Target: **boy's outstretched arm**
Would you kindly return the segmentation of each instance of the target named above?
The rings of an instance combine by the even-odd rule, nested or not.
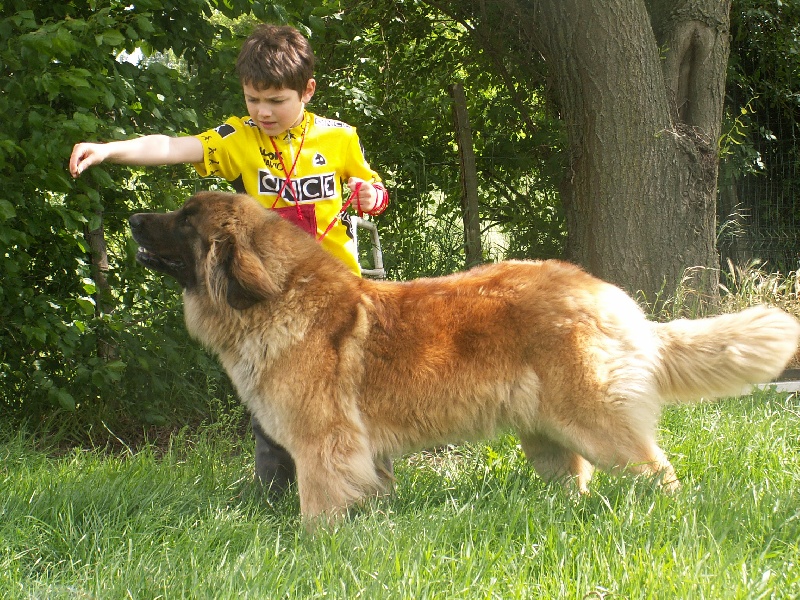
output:
[[[106,161],[125,165],[148,166],[202,162],[204,155],[202,143],[195,136],[175,137],[158,134],[128,140],[105,143],[94,143],[82,142],[74,145],[69,164],[69,171],[73,177],[77,177],[89,167]]]

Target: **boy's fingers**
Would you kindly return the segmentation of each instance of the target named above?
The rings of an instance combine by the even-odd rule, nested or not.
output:
[[[84,144],[77,144],[74,148],[70,162],[70,171],[73,177],[77,177],[83,173],[88,168],[97,162],[96,157],[92,150],[92,147]]]
[[[73,178],[77,178],[83,171],[84,167],[78,164],[73,165],[70,170],[73,177]]]
[[[350,177],[347,183],[348,186],[351,191],[355,191],[356,186],[360,183],[366,183],[365,180],[355,177]]]
[[[71,156],[69,165],[69,169],[73,177],[79,176],[84,169],[80,166],[80,162],[82,161],[85,151],[80,144],[76,144],[73,148],[73,151]]]

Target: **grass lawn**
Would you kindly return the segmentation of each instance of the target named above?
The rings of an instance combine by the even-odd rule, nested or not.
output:
[[[233,419],[174,436],[168,448],[149,446],[134,453],[77,450],[55,457],[26,435],[7,431],[0,433],[0,598],[135,598],[343,598],[443,598],[800,598],[800,401],[796,395],[760,391],[748,397],[666,410],[660,427],[663,444],[685,486],[672,498],[661,494],[650,481],[596,475],[590,496],[576,499],[557,485],[546,485],[528,468],[513,436],[406,457],[396,463],[397,491],[395,497],[374,502],[335,529],[308,536],[300,525],[295,494],[271,505],[255,490],[251,475],[253,441],[238,434]]]

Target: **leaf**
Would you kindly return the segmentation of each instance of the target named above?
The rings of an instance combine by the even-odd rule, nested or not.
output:
[[[61,83],[65,86],[69,87],[78,88],[86,88],[91,87],[89,82],[85,76],[79,73],[73,73],[67,73],[63,74],[60,78]]]
[[[9,201],[0,198],[0,219],[6,221],[17,216],[15,208]]]
[[[93,301],[83,298],[79,298],[75,300],[81,310],[85,315],[90,316],[94,315],[95,311],[95,305]]]
[[[73,396],[65,390],[60,388],[52,388],[50,391],[51,395],[55,395],[58,403],[63,409],[73,413],[76,409],[76,402]]]
[[[145,37],[155,32],[155,29],[150,21],[151,17],[149,14],[141,14],[136,16],[136,26],[141,36]]]
[[[85,133],[93,133],[97,131],[99,126],[103,124],[103,121],[93,115],[81,112],[75,112],[72,118],[80,130]]]
[[[125,36],[120,31],[112,29],[97,35],[96,38],[98,46],[104,45],[108,45],[116,48],[124,45],[126,40]]]
[[[312,30],[319,32],[325,31],[326,25],[326,21],[314,15],[309,15],[309,24]]]

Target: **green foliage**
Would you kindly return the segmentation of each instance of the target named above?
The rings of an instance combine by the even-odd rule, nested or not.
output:
[[[728,69],[726,122],[730,134],[724,138],[726,144],[723,149],[733,154],[732,159],[739,172],[747,173],[764,171],[757,149],[762,141],[775,141],[778,136],[797,136],[796,126],[800,118],[800,44],[800,3],[769,0],[735,0],[731,13],[731,55]]]
[[[86,139],[111,140],[155,131],[173,133],[199,127],[196,107],[184,100],[192,94],[192,81],[176,66],[152,60],[134,64],[116,58],[139,47],[155,52],[171,50],[199,67],[210,62],[207,42],[215,36],[215,28],[203,17],[210,9],[204,0],[176,4],[154,0],[133,4],[117,1],[42,3],[6,2],[0,9],[0,110],[6,117],[0,135],[0,242],[4,250],[0,255],[0,407],[38,420],[56,409],[70,412],[89,407],[97,414],[118,408],[121,400],[158,420],[152,386],[183,375],[214,376],[198,348],[181,355],[162,351],[171,346],[190,348],[180,325],[179,293],[135,266],[125,232],[127,214],[152,206],[169,208],[181,201],[187,192],[171,184],[148,185],[151,196],[142,193],[142,180],[137,171],[115,166],[93,168],[77,181],[70,180],[66,166],[73,143]],[[113,291],[106,306],[99,303],[86,233],[103,226],[110,258],[109,282]],[[162,169],[157,174],[162,182],[185,176],[186,169]],[[165,342],[163,328],[175,337]]]
[[[770,0],[735,0],[731,12],[731,52],[728,68],[723,133],[720,143],[720,166],[718,214],[718,244],[723,261],[730,258],[742,263],[754,258],[766,260],[772,270],[796,270],[798,254],[797,232],[800,223],[800,164],[798,160],[800,104],[800,5],[796,2],[777,2]]]

